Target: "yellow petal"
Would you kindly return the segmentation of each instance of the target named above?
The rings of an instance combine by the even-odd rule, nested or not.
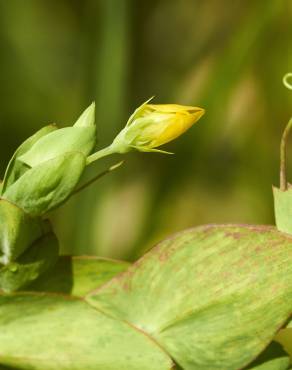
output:
[[[204,110],[198,107],[197,110],[191,113],[184,111],[177,112],[170,118],[164,124],[161,131],[160,131],[159,135],[153,135],[153,139],[150,144],[151,148],[160,146],[173,140],[184,133],[186,131],[196,122],[198,121],[200,117],[204,114]]]
[[[162,113],[168,113],[185,112],[194,113],[204,110],[201,108],[197,107],[180,105],[176,104],[147,104],[147,108],[148,107],[154,111],[158,111]]]

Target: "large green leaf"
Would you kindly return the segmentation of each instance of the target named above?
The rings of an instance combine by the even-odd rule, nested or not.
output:
[[[120,272],[124,271],[128,268],[129,263],[121,261],[110,260],[92,256],[73,257],[69,256],[61,256],[55,266],[44,274],[37,280],[33,284],[28,287],[28,290],[47,292],[55,292],[71,294],[77,296],[83,296],[108,281]]]
[[[167,354],[148,336],[125,323],[108,317],[90,306],[81,300],[59,295],[47,295],[41,294],[24,294],[5,296],[0,296],[0,364],[9,365],[22,369],[47,370],[96,370],[170,370],[173,365]]]
[[[28,168],[22,162],[18,161],[19,156],[23,155],[25,153],[41,138],[46,135],[58,129],[55,125],[49,125],[42,128],[20,145],[20,146],[15,152],[10,161],[6,170],[3,184],[3,188],[1,192],[6,190],[8,186],[9,186],[19,178]]]
[[[3,198],[15,204],[26,212],[32,216],[39,216],[58,206],[68,198],[76,186],[82,174],[85,167],[85,157],[82,153],[76,152],[70,152],[37,165],[28,171],[4,192]]]
[[[59,249],[58,241],[54,234],[50,233],[45,235],[35,242],[15,261],[4,266],[0,266],[0,290],[8,292],[15,291],[24,287],[36,279],[43,273],[54,265],[57,261]]]
[[[33,218],[28,215],[22,210],[13,204],[3,199],[0,199],[0,263],[5,264],[9,263],[16,259],[21,254],[37,239],[43,234],[42,221],[39,219]]]
[[[95,126],[83,126],[79,127],[66,127],[53,132],[39,140],[32,148],[18,159],[30,167],[34,167],[46,161],[54,158],[68,152],[81,152],[86,156],[90,154],[96,143],[96,130]]]
[[[111,316],[125,320],[152,336],[177,362],[184,369],[238,369],[250,363],[269,343],[278,329],[289,316],[292,306],[292,238],[272,227],[258,226],[208,225],[180,233],[158,245],[125,272],[114,278],[108,283],[87,296],[87,301],[94,306]]]

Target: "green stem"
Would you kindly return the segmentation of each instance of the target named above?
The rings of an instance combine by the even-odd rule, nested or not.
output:
[[[87,157],[86,165],[87,163],[87,165],[99,159],[104,157],[115,153],[116,152],[112,146],[111,145],[107,147]]]
[[[286,173],[287,163],[287,148],[286,150],[287,145],[287,141],[290,130],[292,126],[292,116],[291,118],[286,126],[282,136],[280,148],[280,190],[285,191],[287,190],[287,177]]]
[[[78,193],[86,188],[95,182],[102,177],[114,170],[121,166],[124,162],[122,161],[112,166],[106,170],[100,173],[87,182],[82,185],[76,189],[71,193],[70,197]]]

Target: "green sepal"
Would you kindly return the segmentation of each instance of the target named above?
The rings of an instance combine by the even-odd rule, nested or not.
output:
[[[28,215],[20,208],[4,199],[0,199],[0,263],[5,265],[15,260],[20,255],[36,240],[42,236],[43,232],[42,221],[38,218],[33,218]]]
[[[149,148],[131,145],[130,146],[130,147],[136,150],[143,152],[149,152],[165,154],[172,155],[175,153],[171,152],[170,152],[158,149],[153,148]]]
[[[39,277],[44,272],[55,264],[58,258],[59,247],[57,238],[53,233],[49,233],[33,243],[16,261],[0,268],[0,289],[6,292],[12,292],[20,289],[31,283],[31,282]]]
[[[69,152],[40,164],[27,171],[24,175],[13,184],[7,190],[3,195],[3,198],[15,204],[31,216],[41,216],[63,203],[70,195],[76,186],[82,174],[86,164],[86,158],[81,152]]]
[[[46,161],[69,152],[80,152],[86,156],[90,154],[95,146],[96,142],[96,130],[95,126],[89,126],[87,127],[68,127],[60,129],[57,131],[53,132],[40,140],[27,152],[18,159],[24,163],[32,168]]]
[[[21,144],[17,150],[16,150],[11,159],[6,170],[2,186],[0,190],[0,194],[4,193],[8,186],[15,182],[28,168],[22,162],[18,161],[19,157],[27,152],[38,140],[52,132],[57,130],[57,126],[52,124],[44,127],[38,131]]]
[[[274,204],[275,220],[277,228],[280,231],[292,234],[292,188],[289,184],[287,190],[282,190],[276,187],[273,187]]]
[[[136,116],[137,116],[144,110],[146,105],[152,100],[153,100],[155,96],[152,96],[144,102],[137,108],[136,109],[133,113],[129,118],[126,124],[126,127],[130,126],[134,120]]]

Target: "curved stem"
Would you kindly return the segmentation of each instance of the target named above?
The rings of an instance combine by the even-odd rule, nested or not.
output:
[[[284,191],[287,190],[287,177],[286,173],[287,167],[286,161],[287,163],[287,151],[286,149],[287,145],[287,141],[290,130],[292,126],[292,117],[291,117],[283,133],[281,141],[280,150],[280,190]]]
[[[283,83],[287,89],[288,88],[290,90],[292,90],[292,81],[290,83],[289,80],[292,80],[292,74],[292,73],[287,73],[283,78]]]
[[[109,168],[98,174],[90,180],[85,183],[76,189],[71,193],[70,197],[78,193],[86,188],[95,182],[102,177],[114,170],[120,167],[124,162],[125,161],[122,161],[114,165]]]

